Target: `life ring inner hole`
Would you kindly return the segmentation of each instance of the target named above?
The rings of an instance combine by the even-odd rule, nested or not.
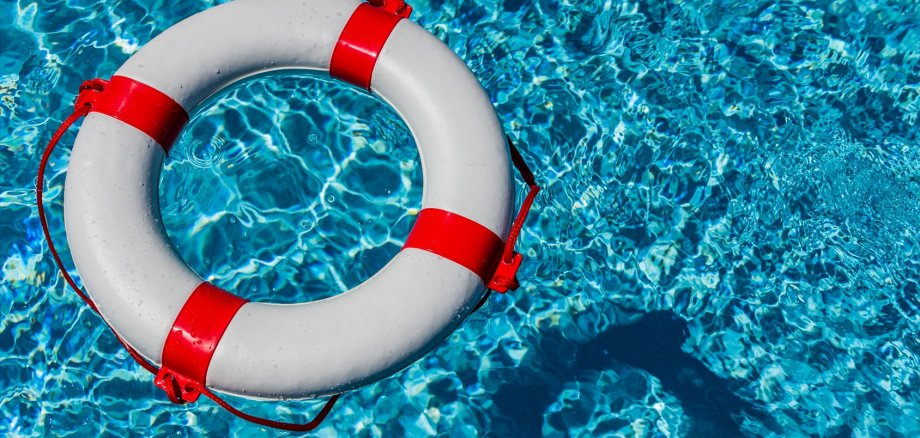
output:
[[[313,301],[339,294],[365,281],[396,255],[409,232],[422,202],[422,172],[417,149],[410,131],[395,110],[375,96],[322,74],[289,71],[250,78],[231,85],[199,106],[165,160],[159,187],[160,210],[168,237],[189,266],[207,281],[252,301],[290,303]]]

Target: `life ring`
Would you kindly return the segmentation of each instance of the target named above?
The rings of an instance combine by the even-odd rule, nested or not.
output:
[[[168,377],[180,383],[182,401],[198,398],[192,382],[227,393],[259,398],[310,398],[343,392],[387,377],[416,361],[452,332],[483,296],[497,266],[509,265],[500,257],[513,215],[513,183],[506,137],[490,100],[467,66],[442,42],[405,17],[409,11],[375,6],[353,0],[238,0],[203,11],[167,29],[130,58],[110,80],[87,83],[79,98],[89,109],[70,158],[64,200],[65,225],[72,256],[88,292],[104,319],[126,343],[148,360],[161,366],[158,384]],[[285,69],[322,70],[378,94],[398,111],[414,135],[420,153],[424,180],[422,209],[403,249],[375,275],[350,291],[320,301],[290,305],[250,302],[205,282],[182,261],[164,233],[158,206],[158,183],[162,161],[194,108],[211,95],[233,83],[256,74]]]

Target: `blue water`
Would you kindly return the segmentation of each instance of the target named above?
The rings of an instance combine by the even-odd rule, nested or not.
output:
[[[397,436],[445,435],[690,437],[697,436],[920,436],[920,125],[920,3],[908,1],[518,1],[414,1],[415,19],[456,51],[483,82],[511,136],[517,140],[545,188],[521,237],[523,288],[507,296],[496,296],[435,351],[403,372],[345,396],[319,431],[320,435]],[[165,164],[159,192],[168,235],[191,266],[206,279],[251,299],[294,302],[334,295],[365,280],[398,251],[420,205],[422,181],[412,138],[398,116],[379,100],[322,76],[290,75],[263,78],[227,91],[210,106],[199,110]],[[178,20],[220,2],[3,0],[0,8],[0,433],[17,435],[243,435],[272,436],[281,434],[237,420],[207,400],[188,406],[171,405],[57,275],[39,228],[32,187],[41,147],[66,114],[82,79],[108,76],[139,47]],[[47,200],[54,239],[64,247],[61,201],[72,131],[52,164]],[[303,421],[320,406],[317,402],[262,403],[233,399],[255,413]]]

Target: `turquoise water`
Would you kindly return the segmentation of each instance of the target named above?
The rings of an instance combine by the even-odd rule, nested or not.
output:
[[[519,243],[526,256],[520,291],[494,298],[431,354],[401,373],[344,397],[320,430],[320,435],[399,436],[405,435],[586,436],[918,436],[920,432],[920,234],[920,4],[906,1],[628,1],[540,2],[474,0],[414,3],[416,20],[454,49],[480,78],[508,129],[545,186]],[[204,277],[247,298],[291,302],[331,296],[363,281],[398,251],[420,205],[422,180],[412,138],[395,113],[373,97],[318,75],[266,77],[228,91],[194,117],[165,165],[159,192],[168,235],[192,267]],[[201,434],[284,435],[237,420],[207,400],[188,406],[172,406],[56,273],[39,230],[32,188],[41,147],[66,114],[83,79],[109,76],[132,53],[166,27],[216,2],[54,1],[0,1],[0,431],[16,435],[197,435]],[[61,198],[69,148],[64,146],[52,164],[47,200],[54,238],[64,247]],[[233,399],[254,413],[304,421],[320,406],[317,402],[262,403]]]

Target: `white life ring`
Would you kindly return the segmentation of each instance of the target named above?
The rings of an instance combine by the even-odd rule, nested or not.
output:
[[[513,213],[513,183],[506,140],[491,101],[469,69],[447,46],[415,23],[356,0],[239,0],[208,9],[169,28],[132,56],[94,98],[98,100],[81,127],[69,163],[64,202],[66,231],[74,262],[102,316],[126,342],[149,360],[186,378],[203,371],[200,383],[222,392],[259,398],[308,398],[343,392],[385,378],[419,359],[452,332],[484,295],[495,250],[507,236]],[[367,87],[394,107],[412,131],[420,152],[425,186],[421,212],[405,248],[373,277],[343,294],[319,301],[292,305],[246,302],[205,283],[177,254],[164,232],[158,205],[158,184],[162,161],[190,112],[208,96],[246,77],[274,70],[292,69],[329,70],[336,76]],[[372,59],[361,54],[376,43],[378,52]]]

